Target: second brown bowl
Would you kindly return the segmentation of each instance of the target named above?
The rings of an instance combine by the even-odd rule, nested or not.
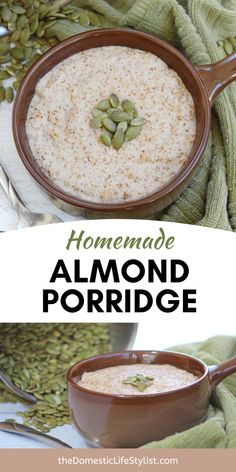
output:
[[[208,368],[206,364],[196,358],[175,352],[163,351],[123,351],[123,352],[104,354],[84,360],[76,364],[67,373],[68,391],[68,399],[72,420],[79,433],[92,445],[107,448],[129,448],[142,446],[151,441],[159,440],[176,433],[187,429],[205,420],[208,410],[210,396],[216,385],[226,377],[236,371],[236,357],[215,366]],[[169,364],[181,369],[187,370],[199,378],[194,382],[185,387],[163,393],[139,395],[117,395],[101,393],[86,389],[76,383],[81,379],[83,373],[120,365],[137,364]]]

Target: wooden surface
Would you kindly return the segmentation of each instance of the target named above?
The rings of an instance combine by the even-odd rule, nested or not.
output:
[[[11,120],[12,106],[4,102],[0,104],[0,161],[25,204],[31,210],[37,212],[47,212],[55,214],[60,217],[63,221],[69,221],[78,219],[59,210],[53,205],[49,198],[34,181],[22,163],[17,153],[14,143],[11,126]],[[16,214],[11,208],[6,197],[1,188],[0,189],[0,231],[3,231],[13,229],[16,221]]]

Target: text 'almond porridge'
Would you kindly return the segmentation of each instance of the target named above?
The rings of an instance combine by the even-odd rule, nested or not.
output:
[[[32,153],[42,171],[52,182],[65,191],[84,200],[100,203],[120,203],[139,199],[157,191],[168,183],[181,169],[188,159],[196,134],[196,119],[194,103],[191,95],[176,72],[168,67],[163,61],[151,53],[126,47],[108,46],[86,50],[69,57],[61,62],[40,79],[29,107],[26,124],[27,136]],[[108,105],[104,106],[104,110],[96,110],[97,104],[106,102],[112,96],[119,97],[120,103],[133,103],[136,107],[128,118],[129,109],[123,110],[121,105],[114,107],[113,115]],[[91,125],[91,117],[94,112],[94,118]],[[126,118],[123,122],[118,116]]]
[[[151,394],[159,393],[178,389],[186,386],[196,381],[199,378],[186,370],[180,369],[168,364],[132,364],[130,365],[122,365],[101,369],[91,372],[87,372],[82,375],[82,379],[78,381],[78,385],[87,389],[109,394],[126,395]]]

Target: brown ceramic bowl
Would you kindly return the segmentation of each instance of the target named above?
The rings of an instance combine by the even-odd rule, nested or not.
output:
[[[216,385],[229,375],[236,372],[236,357],[222,363],[217,366],[209,367],[197,358],[175,352],[161,351],[123,351],[123,352],[104,354],[84,360],[71,367],[67,374],[68,390],[68,398],[72,420],[79,432],[89,444],[106,448],[127,448],[138,447],[154,440],[159,440],[165,437],[187,429],[203,421],[207,415],[210,397]],[[100,393],[83,388],[77,384],[83,373],[113,366],[132,364],[136,363],[161,364],[167,363],[190,372],[197,376],[198,380],[186,387],[162,393],[141,395],[117,395]]]
[[[167,43],[151,35],[141,32],[123,29],[103,29],[91,31],[74,36],[64,41],[51,49],[40,58],[29,70],[22,82],[16,97],[13,110],[13,131],[15,143],[20,156],[24,164],[31,174],[60,208],[72,214],[81,214],[88,217],[108,217],[125,218],[129,217],[146,218],[152,216],[172,203],[180,194],[188,184],[199,162],[201,156],[206,145],[210,129],[211,115],[211,107],[219,92],[236,77],[236,53],[214,65],[200,66],[193,66],[184,55]],[[46,73],[60,62],[70,56],[81,51],[95,47],[113,45],[126,46],[150,52],[156,55],[177,72],[192,95],[195,105],[197,124],[196,138],[187,162],[179,173],[165,186],[158,191],[141,199],[130,202],[115,204],[103,204],[84,201],[64,191],[51,182],[41,171],[32,154],[27,138],[25,126],[28,108],[38,82]]]

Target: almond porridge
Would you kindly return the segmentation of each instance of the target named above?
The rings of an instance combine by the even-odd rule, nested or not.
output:
[[[109,367],[91,372],[87,372],[82,375],[82,379],[78,381],[78,385],[87,389],[97,391],[103,393],[124,395],[151,394],[159,393],[178,389],[184,387],[196,381],[199,378],[186,370],[180,369],[168,364],[132,364],[130,365],[121,365],[113,367]]]
[[[44,174],[55,184],[68,193],[87,201],[108,204],[126,202],[142,198],[158,190],[169,182],[181,169],[187,160],[196,135],[196,119],[194,103],[191,95],[176,72],[170,68],[154,54],[140,50],[117,46],[108,46],[90,49],[76,54],[62,61],[39,80],[29,107],[26,124],[27,136],[32,153]],[[90,128],[91,113],[97,103],[115,93],[123,100],[133,100],[139,116],[146,119],[140,133],[133,139],[124,143],[119,150],[104,145],[99,138],[101,130]]]

